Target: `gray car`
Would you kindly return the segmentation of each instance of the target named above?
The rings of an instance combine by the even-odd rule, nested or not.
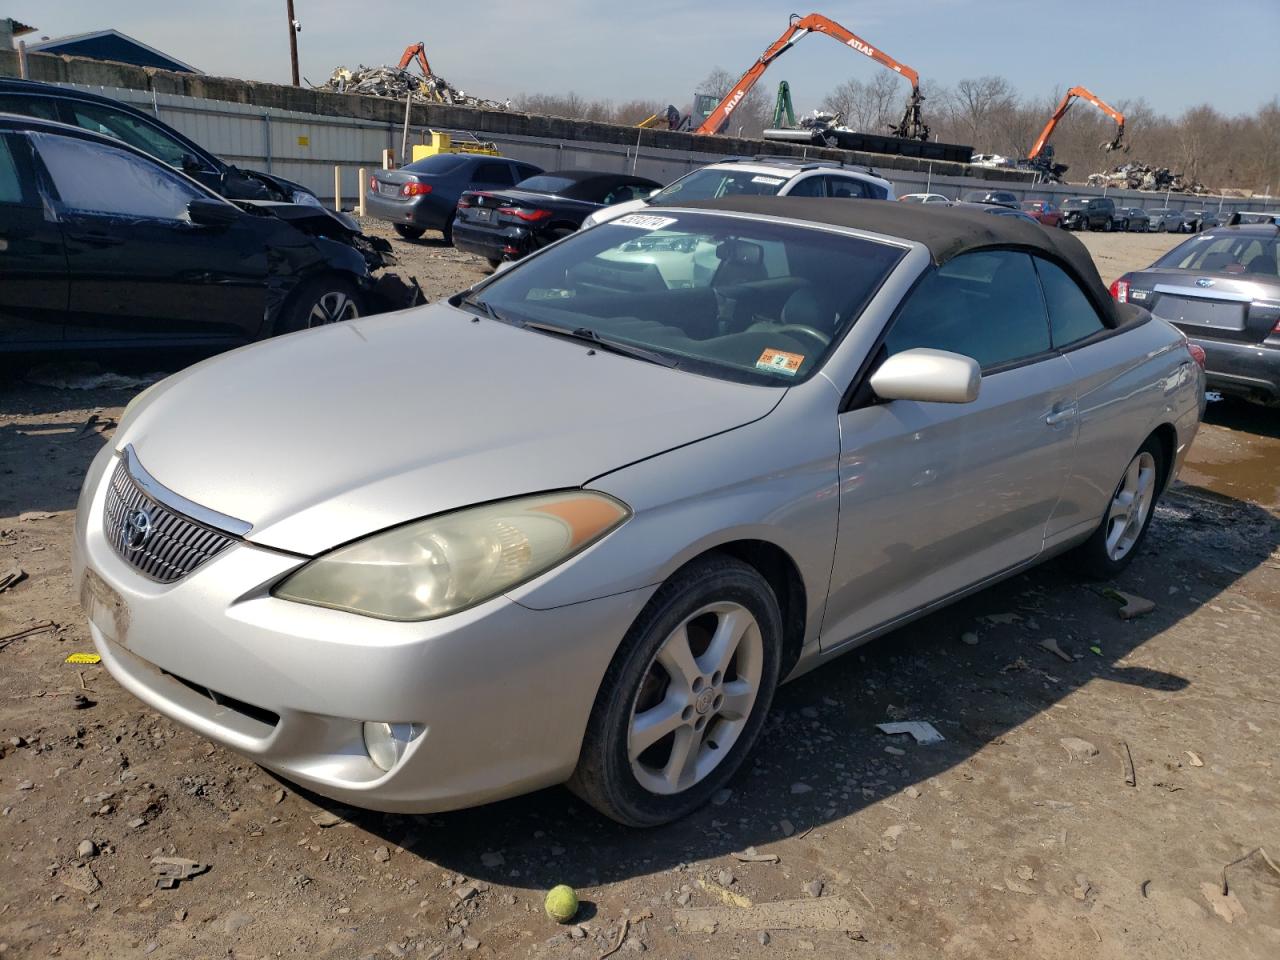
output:
[[[1149,232],[1151,228],[1151,218],[1144,209],[1135,207],[1123,207],[1116,210],[1114,222],[1115,229],[1127,232]]]
[[[724,787],[759,735],[777,685],[957,598],[1068,550],[1092,575],[1115,576],[1132,558],[1199,425],[1204,378],[1180,332],[1137,306],[1114,304],[1077,239],[1018,219],[922,205],[746,196],[635,212],[556,242],[444,303],[282,337],[173,375],[134,400],[85,480],[76,517],[73,574],[97,650],[116,680],[156,710],[311,790],[361,807],[424,812],[477,804],[564,782],[598,809],[626,825],[655,825],[686,814]]]
[[[1145,270],[1125,274],[1112,287],[1116,298],[1141,305],[1182,330],[1206,355],[1207,384],[1216,390],[1262,404],[1280,406],[1280,228],[1274,222],[1220,227],[1184,241]]]
[[[1154,232],[1182,232],[1184,228],[1184,217],[1181,211],[1166,207],[1147,210],[1149,218],[1150,229]]]
[[[391,222],[402,239],[417,240],[428,230],[440,230],[445,243],[452,243],[452,230],[457,204],[462,194],[469,190],[509,188],[519,181],[543,172],[541,167],[503,157],[454,153],[443,153],[424,158],[399,169],[374,171],[366,190],[366,211],[369,216]]]

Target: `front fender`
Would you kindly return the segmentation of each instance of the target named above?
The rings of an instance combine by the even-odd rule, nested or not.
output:
[[[814,405],[792,389],[770,414],[754,422],[609,473],[589,483],[588,488],[607,493],[630,505],[634,515],[619,529],[566,564],[508,594],[515,601],[539,610],[659,584],[693,558],[724,544],[745,540],[765,541],[787,552],[799,570],[807,596],[806,642],[815,641],[829,587],[838,515],[838,462],[839,440],[834,409],[838,398],[825,381],[815,377],[805,394],[823,397],[827,415],[804,416]]]

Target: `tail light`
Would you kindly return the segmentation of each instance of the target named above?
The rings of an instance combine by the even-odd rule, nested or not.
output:
[[[1188,341],[1186,343],[1187,349],[1193,360],[1203,371],[1206,366],[1206,354],[1203,348],[1198,344]]]
[[[1122,278],[1114,281],[1110,288],[1111,294],[1116,302],[1121,303],[1127,303],[1130,284],[1128,280]]]
[[[378,188],[378,182],[376,177],[370,177],[369,184],[369,190],[376,192]]]
[[[472,205],[470,201],[465,197],[460,198],[457,204],[457,209],[469,209]]]
[[[401,190],[401,194],[408,197],[424,195],[432,193],[432,185],[418,182],[410,182],[403,185]]]
[[[525,222],[537,222],[548,218],[552,215],[551,211],[543,209],[530,209],[506,206],[498,208],[498,214],[515,217]]]

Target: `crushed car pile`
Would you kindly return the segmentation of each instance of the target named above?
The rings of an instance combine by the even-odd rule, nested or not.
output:
[[[1163,191],[1197,194],[1206,194],[1210,192],[1207,186],[1198,180],[1185,180],[1183,173],[1176,173],[1167,167],[1156,167],[1134,162],[1114,166],[1111,170],[1089,175],[1087,181],[1090,186],[1106,186],[1156,192]]]
[[[370,67],[361,65],[354,70],[341,66],[337,67],[326,82],[315,89],[344,93],[353,93],[402,100],[407,96],[418,102],[462,105],[492,109],[508,109],[511,104],[472,96],[453,86],[444,78],[434,74],[420,75],[403,68],[386,65]]]

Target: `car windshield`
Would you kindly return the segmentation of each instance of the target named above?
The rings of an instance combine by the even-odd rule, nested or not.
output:
[[[536,323],[600,341],[648,351],[684,371],[742,382],[784,387],[800,381],[818,369],[835,343],[855,323],[872,296],[903,255],[906,248],[810,227],[753,221],[714,214],[661,211],[628,215],[581,233],[500,274],[473,294],[482,310],[513,324]]]
[[[1086,205],[1087,201],[1083,199],[1068,199],[1063,203],[1062,208],[1065,210],[1076,210],[1083,209]]]
[[[434,175],[446,175],[462,166],[467,162],[465,157],[455,154],[436,154],[411,163],[402,168],[407,172]]]
[[[684,202],[742,195],[775,195],[787,181],[789,177],[748,170],[705,168],[693,172],[661,190],[653,199],[652,203]]]
[[[1153,266],[1195,271],[1245,275],[1275,279],[1280,275],[1280,245],[1275,238],[1261,238],[1255,235],[1237,233],[1228,228],[1225,236],[1215,233],[1202,234],[1182,244],[1157,261]]]

